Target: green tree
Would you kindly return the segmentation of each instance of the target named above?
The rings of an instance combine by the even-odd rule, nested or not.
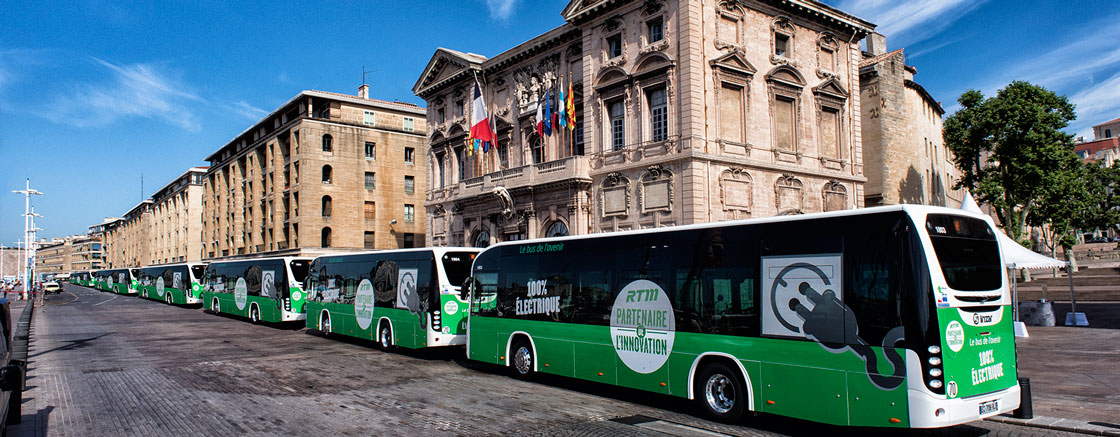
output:
[[[1081,201],[1082,205],[1081,213],[1075,217],[1074,226],[1081,230],[1108,229],[1120,230],[1120,186],[1120,161],[1115,161],[1109,168],[1098,162],[1085,164],[1084,181],[1085,187],[1084,196]]]
[[[1070,158],[1064,161],[1061,167],[1047,174],[1040,190],[1040,195],[1027,220],[1027,224],[1041,228],[1050,251],[1054,254],[1057,246],[1062,246],[1068,254],[1075,241],[1076,230],[1081,224],[1092,202],[1087,201],[1088,196],[1087,169],[1076,155],[1071,154]]]
[[[962,109],[944,121],[944,143],[953,151],[955,164],[962,172],[962,178],[953,187],[969,189],[978,201],[987,203],[993,207],[1002,225],[1014,239],[1020,240],[1029,215],[1044,194],[1043,189],[1053,171],[1061,171],[1073,152],[1072,136],[1061,131],[1075,118],[1074,107],[1065,96],[1060,96],[1044,88],[1022,81],[1015,81],[987,100],[978,90],[967,90],[958,100]]]

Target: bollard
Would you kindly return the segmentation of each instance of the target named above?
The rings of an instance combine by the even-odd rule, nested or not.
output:
[[[1013,411],[1013,417],[1021,419],[1033,419],[1033,409],[1031,395],[1030,383],[1029,378],[1020,377],[1018,380],[1021,390],[1021,396],[1020,407]]]

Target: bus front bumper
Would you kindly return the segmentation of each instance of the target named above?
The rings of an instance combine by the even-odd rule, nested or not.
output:
[[[1020,385],[1016,384],[1010,388],[990,393],[964,398],[946,399],[921,390],[908,389],[908,399],[910,422],[910,426],[916,428],[930,428],[951,426],[978,420],[988,417],[1009,412],[1019,408],[1021,399]],[[997,401],[997,409],[980,414],[980,409],[982,404],[990,405],[991,401]]]

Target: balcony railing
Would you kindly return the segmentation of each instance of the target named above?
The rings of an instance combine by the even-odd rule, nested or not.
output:
[[[442,188],[429,191],[427,197],[429,201],[440,202],[450,199],[475,196],[490,192],[495,187],[500,186],[511,188],[536,185],[573,179],[585,180],[590,183],[590,158],[586,156],[574,156],[557,160],[496,171],[481,176],[463,180],[457,184]]]

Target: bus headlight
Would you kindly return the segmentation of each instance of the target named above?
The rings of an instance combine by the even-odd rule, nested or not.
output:
[[[938,377],[942,375],[942,370],[939,368],[934,367],[936,368],[931,368],[929,371],[929,375],[932,377]]]
[[[942,381],[937,379],[934,379],[929,382],[929,386],[932,388],[936,389],[940,389],[942,386]]]
[[[928,348],[929,353],[934,354],[939,354],[941,351],[940,347],[936,345],[933,345]]]
[[[930,357],[928,361],[930,365],[936,366],[941,364],[942,361],[940,357],[932,356],[934,357]]]

